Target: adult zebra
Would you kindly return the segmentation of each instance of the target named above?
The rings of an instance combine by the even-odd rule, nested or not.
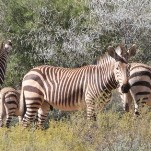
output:
[[[4,81],[6,68],[7,60],[7,59],[9,52],[12,48],[12,44],[11,40],[7,40],[9,41],[4,45],[4,43],[1,44],[0,49],[0,85],[2,85]]]
[[[17,116],[19,117],[19,122],[21,122],[20,116],[21,117],[19,110],[18,112],[19,108],[19,103],[21,90],[17,90],[11,87],[5,87],[1,89],[0,94],[0,127],[2,127],[5,119],[6,123],[5,121],[6,125],[7,128],[11,127],[10,126],[10,122],[11,124],[12,117]],[[50,108],[48,108],[49,104],[46,101],[44,104],[43,102],[42,108],[47,108],[50,110],[52,110],[51,105]],[[41,111],[41,107],[38,111],[38,114],[42,115]],[[37,122],[38,118],[34,121]],[[41,118],[40,120],[42,120]]]
[[[134,101],[135,114],[138,115],[139,115],[139,106],[145,104],[151,106],[151,67],[145,64],[139,63],[131,63],[130,74],[129,81],[130,87],[131,87],[129,92],[124,94],[121,94],[121,97],[125,107],[126,105],[129,109],[131,106],[132,101]],[[127,102],[127,106],[126,104]]]
[[[112,46],[108,48],[108,54],[106,54],[101,58],[102,62],[98,65],[92,65],[86,66],[79,68],[66,68],[49,66],[45,65],[36,67],[30,70],[24,77],[22,83],[22,88],[20,102],[20,111],[23,115],[23,124],[26,128],[30,122],[34,121],[35,116],[39,108],[45,113],[40,115],[42,115],[44,120],[45,119],[49,111],[50,105],[43,107],[44,101],[49,103],[52,106],[61,110],[70,111],[77,110],[81,108],[87,108],[87,119],[95,119],[95,103],[96,99],[100,97],[102,93],[111,93],[111,90],[116,88],[119,82],[119,84],[122,92],[126,94],[129,90],[128,78],[129,70],[127,65],[127,61],[130,56],[135,55],[136,49],[135,44],[129,49],[129,53],[121,44],[115,50]],[[41,126],[45,120],[39,121]]]

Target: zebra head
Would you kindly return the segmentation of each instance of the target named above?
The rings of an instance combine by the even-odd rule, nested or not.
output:
[[[0,52],[0,53],[4,51],[8,53],[9,53],[9,52],[12,48],[12,44],[11,40],[8,40],[7,43],[4,44],[3,42],[1,43]]]
[[[11,40],[8,40],[6,44],[4,46],[5,51],[9,52],[12,48],[12,44]]]
[[[132,45],[132,47],[128,50],[122,45],[120,45],[114,49],[113,47],[109,46],[108,49],[108,53],[111,57],[115,59],[114,70],[114,72],[115,78],[119,85],[119,88],[120,92],[124,93],[128,93],[128,92],[130,88],[129,81],[130,69],[130,65],[128,64],[128,60],[130,57],[135,55],[136,51],[136,45]]]

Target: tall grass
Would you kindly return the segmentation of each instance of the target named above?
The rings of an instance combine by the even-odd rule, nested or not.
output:
[[[13,126],[9,129],[3,128],[0,129],[0,150],[5,151],[11,150],[12,151],[72,151],[104,151],[102,150],[109,151],[124,151],[131,150],[129,151],[141,150],[146,151],[150,150],[151,144],[151,112],[142,112],[142,116],[135,118],[132,113],[127,114],[123,114],[120,112],[114,112],[111,108],[109,111],[105,111],[98,114],[97,118],[97,122],[89,122],[85,120],[85,114],[81,111],[76,112],[71,114],[69,119],[65,119],[57,121],[51,119],[49,123],[49,128],[45,130],[38,130],[33,127],[29,129],[24,129],[20,126]]]

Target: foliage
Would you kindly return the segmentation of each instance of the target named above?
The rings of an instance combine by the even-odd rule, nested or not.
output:
[[[151,116],[149,112],[147,114],[143,112],[142,116],[138,118],[134,118],[132,114],[125,114],[121,116],[120,112],[113,112],[111,109],[107,112],[99,113],[98,116],[97,123],[90,123],[86,121],[84,115],[83,117],[83,112],[78,112],[71,114],[70,120],[65,120],[57,121],[51,120],[49,124],[49,128],[43,131],[39,130],[32,129],[28,130],[29,129],[24,129],[20,126],[16,126],[9,129],[4,128],[0,129],[0,146],[1,150],[22,151],[20,150],[37,151],[43,150],[56,151],[67,151],[71,150],[76,151],[98,151],[107,150],[105,151],[120,150],[124,151],[131,150],[150,150],[151,128],[150,126],[151,122]]]
[[[96,1],[82,0],[78,1],[78,0],[35,0],[31,1],[27,0],[0,0],[0,6],[1,10],[0,15],[0,35],[2,39],[12,39],[13,43],[13,52],[11,53],[5,85],[15,86],[20,84],[24,74],[35,66],[43,64],[49,64],[57,66],[72,67],[77,67],[86,64],[91,64],[95,57],[103,53],[108,45],[113,45],[121,42],[125,43],[129,47],[132,43],[136,43],[140,51],[136,57],[133,60],[150,64],[150,35],[151,30],[150,21],[151,14],[150,10],[151,2],[148,0],[143,1],[139,0],[135,1],[132,0],[128,1],[123,0],[119,1],[112,0],[110,1],[100,0]],[[15,64],[19,64],[16,71]]]
[[[0,39],[11,39],[13,43],[13,49],[9,57],[5,82],[4,86],[12,86],[17,88],[21,86],[21,81],[24,75],[33,67],[44,64],[67,67],[76,67],[92,63],[96,56],[101,55],[105,51],[107,46],[116,44],[121,42],[126,44],[128,48],[132,43],[136,43],[140,51],[137,53],[136,57],[131,60],[134,61],[150,64],[151,56],[150,46],[151,36],[151,0],[119,0],[121,1],[113,0],[55,0],[0,0]],[[12,127],[10,129],[0,128],[0,148],[3,150],[26,150],[30,151],[35,150],[59,150],[87,151],[112,150],[150,150],[150,113],[144,115],[140,118],[134,119],[131,114],[122,114],[118,98],[114,96],[113,102],[117,102],[114,108],[110,111],[110,103],[102,114],[98,113],[98,118],[97,125],[90,125],[86,122],[82,112],[78,112],[71,114],[70,118],[60,121],[51,121],[48,129],[44,131],[36,130],[34,128],[30,130],[23,130],[20,126]]]

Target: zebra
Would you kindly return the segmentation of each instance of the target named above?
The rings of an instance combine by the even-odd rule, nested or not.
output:
[[[87,115],[87,119],[91,119],[96,120],[95,111],[95,100],[100,97],[103,92],[111,94],[111,90],[116,88],[119,83],[122,93],[127,93],[130,87],[128,81],[129,70],[127,64],[128,58],[136,54],[136,46],[134,45],[127,51],[124,46],[120,45],[115,48],[115,49],[109,45],[108,49],[108,53],[103,56],[99,65],[90,65],[78,68],[69,68],[57,67],[46,65],[36,67],[30,70],[24,77],[22,82],[22,86],[19,111],[22,115],[23,121],[23,126],[26,127],[32,122],[33,122],[36,114],[39,108],[40,108],[43,113],[42,115],[44,120],[46,118],[51,106],[58,109],[66,111],[72,111],[81,109],[86,108]],[[39,121],[40,125],[43,125],[43,121]],[[49,105],[44,106],[46,101]]]
[[[2,85],[4,81],[5,77],[5,73],[6,69],[7,59],[9,52],[12,48],[12,44],[11,40],[7,40],[9,41],[5,44],[4,45],[3,41],[0,47],[0,85]]]
[[[6,116],[6,125],[7,129],[10,125],[10,124],[12,117],[18,115],[17,112],[19,105],[20,94],[20,90],[17,90],[11,87],[3,87],[5,88],[1,89],[0,94],[0,109],[1,107],[0,112],[0,127],[4,126],[3,125],[3,121]]]
[[[18,110],[19,108],[20,96],[21,90],[17,90],[11,87],[3,87],[5,88],[1,89],[0,94],[0,127],[4,126],[3,125],[3,122],[6,117],[6,127],[8,128],[10,127],[10,123],[12,119],[13,116],[18,116],[19,120],[19,123],[21,123],[21,121],[20,116],[21,116]],[[42,107],[47,108],[48,104],[49,105],[46,101],[42,106]],[[39,117],[41,114],[41,109],[39,109],[38,111]],[[43,117],[42,116],[39,120],[43,121]],[[50,105],[50,109],[48,110],[52,110]],[[35,123],[37,120],[39,119],[35,119]],[[44,120],[45,122],[45,119]]]
[[[145,64],[141,63],[131,63],[130,74],[129,81],[130,87],[131,87],[129,92],[124,94],[121,94],[121,97],[125,107],[126,106],[129,108],[131,107],[132,101],[134,101],[134,111],[135,115],[139,115],[139,106],[144,104],[148,104],[146,105],[151,106],[151,67]],[[127,105],[125,105],[126,103]],[[129,111],[129,109],[127,110]]]

